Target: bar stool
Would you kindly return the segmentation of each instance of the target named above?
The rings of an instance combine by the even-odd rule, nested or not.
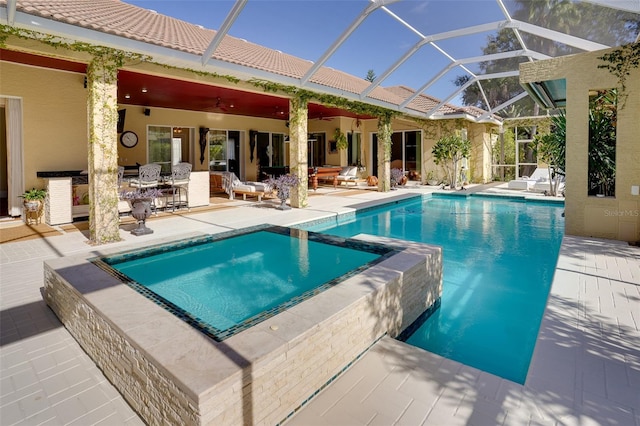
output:
[[[131,179],[129,183],[130,187],[141,189],[153,188],[157,188],[159,185],[161,169],[161,164],[151,163],[139,167],[139,172],[138,177]],[[156,211],[156,204],[154,199],[152,203],[154,211]]]
[[[157,188],[159,183],[161,168],[160,164],[151,163],[139,167],[139,172],[138,177],[134,178],[130,180],[130,186],[136,188],[142,189],[149,188]]]
[[[172,193],[172,211],[175,211],[176,206],[180,206],[182,202],[181,192],[184,191],[185,195],[185,204],[188,210],[190,210],[189,205],[188,188],[192,166],[190,163],[182,162],[184,163],[179,163],[173,167],[171,176],[164,183],[169,185]]]

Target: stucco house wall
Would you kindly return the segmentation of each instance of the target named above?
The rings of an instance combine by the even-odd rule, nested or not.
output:
[[[598,57],[614,49],[606,50],[529,63],[520,64],[520,83],[526,83],[566,78],[566,92],[567,98],[566,117],[567,121],[565,226],[567,234],[608,238],[626,241],[640,241],[640,196],[632,194],[632,186],[640,186],[640,144],[637,139],[640,134],[640,69],[635,68],[627,78],[626,104],[618,110],[616,156],[616,168],[615,197],[599,198],[587,195],[588,185],[588,149],[589,137],[588,114],[589,90],[614,88],[618,86],[617,78],[605,69],[599,69],[598,65],[606,64]]]
[[[87,91],[84,87],[84,74],[46,69],[0,61],[0,96],[13,96],[22,98],[23,120],[23,151],[24,167],[23,172],[25,189],[36,187],[43,188],[43,181],[36,176],[37,171],[50,170],[86,170],[88,153],[87,144],[88,133],[87,122]]]

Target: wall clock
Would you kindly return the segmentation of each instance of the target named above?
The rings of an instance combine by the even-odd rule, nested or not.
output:
[[[132,131],[126,131],[121,134],[120,139],[121,144],[127,148],[131,148],[138,144],[138,137],[136,133]]]

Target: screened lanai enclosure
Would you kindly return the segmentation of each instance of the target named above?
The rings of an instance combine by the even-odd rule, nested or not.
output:
[[[549,124],[518,121],[509,123],[509,119],[554,115],[565,106],[565,81],[530,86],[525,89],[519,82],[519,64],[639,42],[640,32],[640,2],[635,0],[543,1],[518,0],[474,1],[416,1],[394,0],[267,2],[240,0],[234,2],[186,2],[202,10],[201,26],[219,29],[200,59],[205,65],[225,34],[252,41],[310,61],[311,65],[299,79],[275,79],[304,88],[315,90],[323,66],[331,67],[365,79],[354,91],[338,89],[333,92],[350,99],[391,107],[373,94],[377,87],[403,87],[404,102],[391,108],[424,119],[444,119],[457,116],[446,106],[456,105],[483,112],[472,119],[480,123],[495,117],[508,120],[491,143],[492,179],[508,180],[530,175],[535,170],[538,159],[535,147],[535,137],[551,130]],[[420,135],[415,132],[395,132],[392,137],[391,161],[402,170],[414,170],[421,160]],[[361,166],[364,162],[360,134],[351,132],[349,136],[348,164]],[[324,151],[318,148],[320,135],[309,135],[309,165],[323,165]],[[177,2],[153,2],[158,12],[181,18]],[[423,94],[436,101],[425,111],[416,111],[412,103],[423,99]],[[273,25],[273,22],[304,23],[304,30],[295,31],[295,42],[291,39],[292,25]],[[281,141],[265,137],[261,151],[277,149]],[[271,156],[266,161],[272,166],[285,164],[284,157],[273,160]],[[147,8],[150,2],[132,0],[132,4]],[[369,174],[377,175],[377,164],[373,164]],[[373,159],[378,154],[374,134]],[[323,13],[329,7],[333,13]]]
[[[131,4],[147,7],[152,3],[157,12],[180,18],[190,16],[185,11],[192,7],[201,11],[199,22],[193,22],[218,31],[200,60],[205,65],[226,33],[311,61],[312,65],[300,78],[290,82],[311,89],[317,86],[313,81],[324,65],[368,80],[354,93],[339,92],[349,98],[379,103],[371,94],[376,87],[406,86],[414,91],[397,109],[417,114],[407,106],[422,93],[437,99],[439,103],[422,115],[429,118],[444,117],[442,106],[448,103],[480,108],[486,111],[480,121],[494,114],[506,117],[537,115],[541,112],[518,82],[519,63],[603,49],[637,41],[640,29],[640,4],[637,0],[541,1],[521,0],[471,1],[358,0],[346,1],[279,1],[193,2],[130,0]],[[534,88],[530,93],[545,99],[552,95],[541,88]],[[551,109],[564,106],[559,99],[548,105]],[[290,23],[303,23],[299,27]]]

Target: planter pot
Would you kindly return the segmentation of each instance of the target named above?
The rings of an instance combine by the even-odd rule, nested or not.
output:
[[[31,200],[27,201],[23,202],[24,207],[27,212],[36,212],[40,211],[42,204],[42,202],[38,200]]]
[[[289,210],[292,208],[286,204],[287,198],[282,199],[282,198],[280,199],[281,203],[276,209],[281,210]]]
[[[40,200],[24,200],[23,203],[25,218],[27,224],[39,224],[40,222],[43,210],[43,202]]]
[[[132,234],[137,236],[150,234],[154,231],[146,227],[146,220],[151,214],[151,207],[152,199],[135,199],[131,201],[131,213],[134,218],[138,221],[138,227],[131,231]]]

